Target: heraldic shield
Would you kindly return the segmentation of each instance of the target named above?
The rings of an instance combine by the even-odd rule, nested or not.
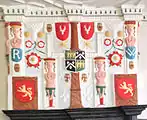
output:
[[[125,100],[129,99],[133,97],[137,88],[136,84],[137,86],[137,79],[135,74],[118,74],[116,75],[115,76],[115,91],[119,96],[120,97]]]
[[[85,69],[85,51],[81,51],[77,50],[73,51],[74,50],[66,50],[65,53],[65,66],[66,70],[75,72],[76,71],[81,71]]]

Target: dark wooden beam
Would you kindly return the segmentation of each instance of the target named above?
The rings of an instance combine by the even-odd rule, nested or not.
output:
[[[3,110],[4,113],[12,120],[137,120],[137,115],[140,115],[143,110],[147,107],[147,105],[137,105],[135,106],[123,106],[117,107],[99,108],[86,108],[72,109],[68,109],[44,110]]]

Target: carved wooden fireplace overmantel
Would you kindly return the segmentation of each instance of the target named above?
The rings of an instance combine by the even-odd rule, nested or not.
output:
[[[107,63],[113,68],[114,65],[121,68],[120,73],[136,73],[137,69],[137,57],[132,61],[139,51],[136,51],[136,46],[131,46],[125,48],[123,44],[126,44],[124,39],[129,39],[127,35],[130,35],[136,42],[137,36],[137,31],[142,21],[147,21],[147,17],[143,12],[143,6],[127,6],[123,5],[119,8],[96,8],[92,9],[87,7],[82,7],[69,5],[62,8],[39,8],[22,5],[6,7],[0,8],[0,20],[4,22],[9,40],[5,43],[12,43],[9,39],[16,36],[9,34],[18,28],[24,32],[17,33],[22,37],[23,44],[17,48],[7,45],[7,48],[11,47],[12,55],[9,50],[6,56],[12,58],[8,62],[8,67],[10,67],[8,87],[8,100],[12,102],[8,102],[8,110],[2,110],[11,120],[137,120],[137,115],[140,115],[143,110],[147,107],[147,105],[137,105],[137,84],[136,75],[128,75],[127,78],[119,83],[121,75],[116,76],[118,85],[114,86],[109,84],[105,86],[104,80],[102,77],[102,84],[95,84],[96,79],[94,74],[100,72],[104,74],[106,73],[105,69],[105,63],[101,58],[107,58]],[[20,54],[22,61],[14,60],[12,56],[16,54],[15,49],[20,51],[19,53],[25,52]],[[124,52],[121,51],[131,51],[130,57],[126,56],[126,63],[121,63]],[[23,88],[27,88],[32,90],[27,97],[24,95]],[[94,66],[98,65],[98,63],[104,66],[101,72],[96,70]],[[131,90],[126,96],[126,88],[122,87],[128,84],[133,86],[127,88]],[[122,49],[116,49],[113,44],[111,48],[108,47],[112,42]],[[112,81],[117,81],[109,76],[108,79],[108,83],[112,83]],[[117,55],[118,62],[112,60],[113,55]],[[106,95],[110,96],[105,100],[105,87],[108,86]],[[71,94],[64,95],[64,87],[66,91],[71,91]],[[84,35],[89,35],[89,38],[82,36],[82,30],[84,30]],[[116,69],[111,70],[110,75],[115,74]],[[51,70],[46,70],[46,65],[50,65]],[[131,35],[127,32],[130,28],[133,35]],[[70,38],[69,45],[64,42]],[[48,79],[44,78],[48,75],[53,75]],[[87,50],[91,49],[90,45],[93,45],[93,50]],[[55,95],[55,87],[60,89],[56,89],[57,95]],[[86,63],[90,67],[84,67]],[[41,59],[44,64],[40,65]],[[34,62],[36,57],[37,63],[32,63]],[[73,58],[75,62],[70,63]],[[36,56],[32,59],[30,59],[31,56]],[[126,74],[122,75],[125,79]],[[92,37],[94,33],[95,37],[93,39]],[[59,30],[61,35],[58,36]],[[79,65],[74,63],[80,63],[80,68]],[[70,65],[75,67],[71,68],[70,69]],[[79,74],[82,69],[83,73]],[[94,86],[89,89],[90,85]],[[116,42],[112,40],[116,38]],[[65,53],[69,53],[66,57]],[[58,67],[58,71],[54,69]],[[35,78],[31,76],[35,74]],[[131,81],[131,83],[127,83],[127,81]],[[86,90],[82,89],[86,86]],[[109,107],[111,106],[117,106],[119,107]],[[114,26],[109,25],[114,23]],[[23,62],[25,59],[27,63]],[[66,64],[62,66],[63,62]],[[115,91],[111,89],[114,87]],[[94,39],[92,42],[89,40]],[[70,86],[70,80],[71,82],[71,89]],[[91,31],[91,34],[87,34]],[[110,51],[109,55],[107,51]],[[55,74],[57,77],[55,80]],[[52,80],[54,83],[50,83]],[[33,90],[34,94],[31,94]],[[114,95],[111,93],[117,93]],[[116,100],[114,105],[114,99]],[[110,23],[107,21],[111,20]],[[70,96],[69,98],[65,96]],[[119,26],[117,30],[117,26]],[[56,81],[57,85],[55,85]],[[53,44],[58,43],[60,44]],[[71,109],[64,109],[69,108]]]
[[[147,105],[138,105],[134,106],[123,106],[117,107],[99,108],[87,108],[71,109],[53,110],[3,110],[4,113],[12,120],[137,120],[137,115],[140,115],[143,110],[147,107]]]

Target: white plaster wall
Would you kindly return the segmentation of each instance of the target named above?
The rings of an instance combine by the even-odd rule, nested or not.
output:
[[[140,57],[139,58],[139,68],[138,72],[139,70],[138,85],[138,96],[139,104],[147,104],[147,79],[146,81],[147,75],[146,77],[147,73],[147,22],[142,22],[141,25],[140,31],[138,36],[139,44]],[[145,110],[145,112],[144,110],[140,116],[138,116],[138,118],[143,119],[147,119],[147,110]]]
[[[0,24],[0,110],[8,109],[7,108],[7,89],[8,91],[7,82],[7,66],[5,58],[5,44],[4,29],[4,25],[1,21]],[[8,120],[8,119],[2,112],[1,110],[0,112],[0,120]]]

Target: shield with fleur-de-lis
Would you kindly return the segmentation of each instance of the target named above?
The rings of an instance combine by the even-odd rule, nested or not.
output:
[[[77,71],[81,71],[85,69],[85,51],[81,51],[77,50],[73,51],[74,50],[66,50],[65,53],[65,66],[66,70],[71,71],[75,71],[73,72]]]

